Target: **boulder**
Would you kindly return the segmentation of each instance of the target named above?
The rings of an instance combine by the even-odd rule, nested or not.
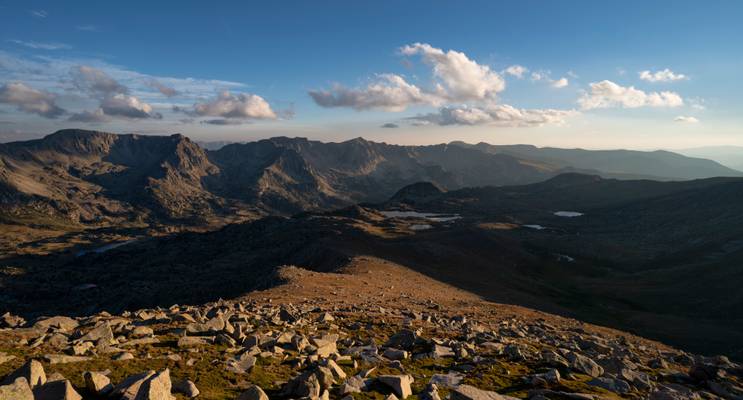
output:
[[[268,396],[265,393],[259,386],[253,385],[243,392],[238,396],[237,400],[269,400]]]
[[[134,399],[140,388],[146,380],[155,375],[155,371],[147,371],[147,372],[130,376],[114,387],[110,396],[116,398],[123,398]]]
[[[253,368],[256,363],[257,359],[253,356],[246,352],[228,361],[226,366],[227,370],[235,373],[242,374],[249,372]]]
[[[169,373],[169,369],[165,369],[155,374],[145,381],[140,387],[135,397],[131,398],[123,397],[122,400],[172,400],[176,399],[172,396],[171,391],[172,386]]]
[[[43,318],[39,319],[34,323],[33,328],[41,330],[46,331],[51,328],[55,328],[61,331],[68,332],[72,331],[80,325],[75,319],[63,316],[54,316],[56,317]]]
[[[615,379],[603,377],[599,377],[587,382],[590,385],[600,387],[609,391],[620,394],[624,394],[631,391],[631,387],[626,381],[619,379]]]
[[[384,345],[385,347],[400,348],[398,349],[410,350],[416,345],[419,339],[418,332],[407,329],[404,329],[391,336],[388,340]]]
[[[37,386],[46,383],[47,379],[43,366],[39,361],[31,359],[22,366],[10,374],[3,380],[1,384],[6,385],[14,384],[18,377],[23,377],[32,389]]]
[[[23,326],[26,322],[22,317],[14,315],[9,312],[5,312],[0,318],[0,328],[15,328]]]
[[[44,360],[45,360],[51,364],[61,364],[68,363],[81,362],[90,360],[90,357],[76,356],[72,356],[60,354],[47,354],[43,356]]]
[[[34,400],[34,395],[25,377],[16,377],[11,383],[0,386],[0,399],[7,400]]]
[[[450,397],[451,400],[516,400],[516,398],[499,394],[496,392],[482,390],[469,385],[460,385],[451,392]]]
[[[196,386],[192,381],[188,380],[183,380],[174,384],[172,388],[173,392],[182,394],[188,398],[194,398],[198,396],[200,392]]]
[[[121,400],[175,400],[170,391],[172,386],[168,368],[159,372],[151,371],[141,374],[131,376],[115,387],[111,394],[112,397],[120,397]]]
[[[429,383],[426,387],[423,392],[421,392],[418,396],[420,400],[441,400],[441,399],[438,393],[438,389],[435,383]]]
[[[568,359],[570,363],[570,367],[574,370],[585,374],[594,377],[598,377],[604,374],[604,369],[591,359],[578,353],[572,352],[568,354]]]
[[[113,390],[113,386],[110,381],[108,377],[98,372],[87,371],[82,375],[85,381],[86,387],[89,391],[97,395],[105,395]]]
[[[379,382],[391,388],[398,397],[403,400],[412,394],[411,384],[412,384],[414,380],[412,376],[408,375],[382,375],[377,378]]]
[[[98,325],[89,331],[84,335],[77,340],[80,341],[89,341],[96,342],[100,340],[106,343],[110,343],[113,342],[114,335],[110,326],[107,322]]]
[[[388,348],[384,351],[383,356],[391,360],[403,360],[408,358],[409,357],[409,353],[407,351],[393,348]]]
[[[82,400],[82,398],[75,390],[69,381],[70,380],[64,380],[50,381],[33,389],[33,395],[35,400]]]
[[[150,337],[154,336],[154,332],[151,327],[143,326],[136,326],[129,334],[130,339],[131,338],[137,338]]]
[[[192,323],[187,325],[186,328],[187,333],[199,335],[200,334],[214,334],[222,331],[225,327],[225,321],[222,316],[217,316],[204,323]]]

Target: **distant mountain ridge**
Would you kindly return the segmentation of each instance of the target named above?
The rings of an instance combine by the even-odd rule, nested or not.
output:
[[[309,210],[326,210],[362,202],[381,202],[391,197],[402,187],[424,180],[445,191],[470,187],[516,185],[540,182],[564,173],[576,172],[623,178],[690,179],[702,176],[735,175],[739,173],[708,160],[693,159],[666,152],[647,153],[623,151],[599,152],[514,146],[468,145],[459,143],[418,146],[404,146],[373,142],[358,138],[339,143],[326,143],[300,138],[278,137],[246,143],[231,143],[209,152],[183,135],[159,136],[126,135],[84,130],[62,130],[41,139],[0,144],[0,215],[5,221],[44,223],[53,220],[96,225],[117,224],[123,221],[198,224],[253,218],[270,214],[286,215]],[[620,168],[623,155],[631,166]],[[600,164],[602,157],[610,159],[610,163]]]
[[[597,150],[569,149],[545,147],[542,148],[530,145],[493,145],[482,142],[474,145],[461,142],[453,142],[449,144],[475,149],[492,154],[507,154],[516,157],[551,164],[560,167],[570,167],[578,169],[597,171],[601,176],[628,179],[685,180],[722,176],[743,176],[743,172],[735,170],[708,159],[690,157],[664,150],[651,151],[619,150]]]

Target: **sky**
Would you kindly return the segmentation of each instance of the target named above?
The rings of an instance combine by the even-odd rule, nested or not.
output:
[[[353,1],[189,2],[0,1],[0,142],[37,138],[63,128],[80,128],[122,133],[161,134],[181,133],[200,141],[245,141],[276,136],[298,136],[327,141],[342,141],[357,137],[398,144],[428,144],[458,140],[499,144],[521,143],[560,147],[654,149],[743,144],[743,78],[743,1],[457,1]]]

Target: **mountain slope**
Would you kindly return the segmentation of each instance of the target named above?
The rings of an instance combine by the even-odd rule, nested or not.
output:
[[[37,211],[78,222],[112,222],[142,218],[150,213],[155,213],[165,218],[199,218],[209,213],[217,199],[202,186],[201,179],[219,171],[208,159],[203,150],[182,135],[161,136],[118,135],[100,132],[68,130],[58,132],[38,140],[5,144],[0,149],[0,181],[2,185],[2,202],[6,210],[21,206],[24,202],[37,204]]]
[[[372,142],[359,138],[339,143],[326,143],[299,138],[278,137],[255,142],[229,144],[213,151],[204,150],[182,135],[160,136],[119,135],[95,131],[63,130],[41,139],[0,145],[0,218],[7,222],[42,226],[58,224],[109,226],[123,223],[201,226],[210,226],[268,215],[288,215],[305,211],[327,210],[363,202],[384,202],[406,185],[426,181],[447,191],[471,187],[491,187],[537,183],[566,172],[592,172],[600,175],[624,177],[657,174],[665,179],[714,174],[734,174],[711,161],[686,158],[671,153],[611,152],[533,148],[529,146],[504,146],[449,144],[421,146],[403,146]],[[642,191],[643,184],[636,184],[635,190]]]

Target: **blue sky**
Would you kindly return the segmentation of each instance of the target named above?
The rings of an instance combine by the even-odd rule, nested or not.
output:
[[[741,93],[743,62],[743,3],[736,1],[690,2],[683,1],[563,2],[546,1],[380,2],[218,2],[41,2],[0,0],[0,141],[42,136],[60,128],[77,127],[118,132],[183,133],[200,140],[246,140],[281,135],[338,141],[360,136],[395,143],[434,143],[457,140],[595,148],[676,148],[743,143]]]

